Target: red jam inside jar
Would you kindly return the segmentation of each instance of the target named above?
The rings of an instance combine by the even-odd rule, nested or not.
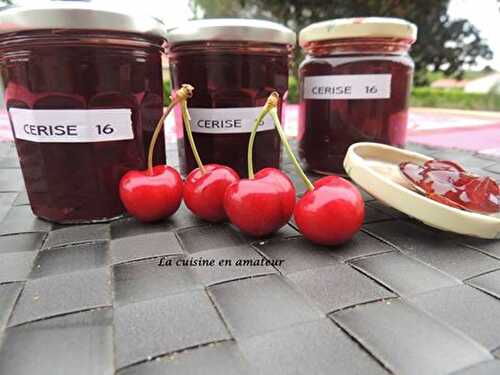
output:
[[[286,98],[288,89],[289,57],[296,34],[284,27],[264,20],[214,20],[191,21],[187,25],[171,31],[168,37],[169,49],[169,60],[173,90],[178,89],[184,83],[189,83],[196,89],[188,104],[192,121],[193,135],[201,158],[204,163],[214,163],[227,165],[235,169],[240,176],[247,176],[247,157],[246,152],[251,128],[255,119],[271,93],[276,90],[282,98]],[[271,117],[267,116],[258,131],[254,147],[254,163],[256,171],[266,167],[279,168],[281,153],[279,135],[275,132]],[[197,166],[187,139],[180,114],[177,109],[176,120],[180,166],[183,173],[188,173]],[[282,112],[281,105],[279,111],[280,116]]]
[[[5,91],[5,98],[27,191],[33,212],[39,217],[61,223],[72,223],[104,221],[118,217],[125,212],[118,193],[118,186],[121,176],[130,169],[144,169],[146,165],[146,150],[157,122],[163,112],[163,100],[161,58],[163,39],[160,32],[152,33],[127,32],[133,28],[130,16],[106,12],[106,28],[114,25],[126,31],[99,31],[100,24],[91,30],[60,29],[56,25],[44,30],[26,30],[15,25],[13,31],[0,35],[0,65]],[[64,22],[64,17],[72,17],[72,23],[92,28],[94,22],[99,22],[99,11],[85,8],[75,11],[74,5],[45,9],[14,9],[16,20],[39,26],[47,15]],[[156,148],[155,163],[165,163],[164,139],[162,135]],[[153,25],[158,21],[148,20]]]
[[[417,35],[415,26],[405,21],[392,19],[375,18],[363,19],[340,19],[321,24],[312,25],[301,32],[301,44],[307,55],[299,70],[301,90],[299,113],[299,154],[305,166],[309,169],[322,174],[343,173],[343,161],[347,150],[351,144],[358,142],[377,142],[401,147],[405,145],[408,114],[409,95],[411,90],[414,66],[408,52]]]

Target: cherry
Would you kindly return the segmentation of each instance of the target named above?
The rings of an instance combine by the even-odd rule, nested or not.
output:
[[[295,189],[289,177],[276,168],[265,168],[256,173],[253,178],[247,179],[242,179],[229,185],[225,193],[224,202],[224,207],[231,222],[243,232],[250,235],[258,237],[267,235],[276,231],[286,224],[290,219],[292,215],[295,203]]]
[[[360,229],[364,219],[364,202],[361,195],[356,187],[348,181],[338,176],[328,176],[320,179],[314,183],[314,189],[307,192],[297,203],[294,214],[295,221],[301,233],[307,238],[316,243],[326,245],[336,245],[347,241],[353,237]]]
[[[274,106],[269,112],[273,119],[274,125],[289,156],[294,165],[297,172],[306,185],[309,191],[297,202],[294,212],[295,220],[299,230],[310,241],[323,245],[336,245],[349,240],[358,232],[364,220],[364,202],[359,192],[355,186],[346,180],[335,176],[323,177],[313,185],[305,174],[290,147],[280,123],[276,108]]]
[[[227,188],[224,198],[224,208],[231,222],[243,232],[250,235],[258,237],[268,235],[276,231],[286,224],[291,218],[295,204],[295,189],[290,179],[280,170],[273,168],[265,168],[254,175],[253,164],[253,147],[257,129],[265,115],[274,108],[275,110],[278,100],[278,93],[272,93],[255,122],[250,137],[248,148],[248,179],[242,179],[233,183]]]
[[[182,200],[183,190],[182,179],[178,172],[172,167],[165,165],[158,165],[149,170],[142,171],[132,170],[127,172],[121,179],[119,189],[120,197],[128,213],[140,220],[144,222],[150,222],[159,220],[170,216],[178,210]]]
[[[204,169],[197,168],[192,171],[186,179],[184,189],[184,200],[186,205],[195,215],[204,220],[212,222],[220,222],[227,218],[223,202],[225,193],[228,186],[239,179],[238,174],[231,168],[223,165],[213,164],[204,165]]]
[[[175,94],[175,96],[165,112],[161,117],[155,129],[149,146],[148,159],[148,166],[146,170],[139,171],[135,170],[128,171],[121,179],[119,185],[119,192],[122,202],[129,214],[144,222],[156,221],[170,216],[177,211],[182,201],[183,191],[183,183],[180,174],[173,168],[165,165],[153,166],[153,153],[156,142],[162,128],[165,118],[177,103],[186,101],[192,94],[193,88],[188,85],[184,85]]]
[[[232,183],[240,179],[238,175],[232,168],[227,166],[216,164],[203,165],[195,144],[191,127],[191,121],[187,107],[186,100],[181,105],[183,120],[187,136],[195,159],[198,166],[199,167],[190,172],[185,182],[184,191],[184,200],[186,205],[190,211],[201,219],[212,222],[220,222],[227,218],[223,203],[224,195],[227,187]]]

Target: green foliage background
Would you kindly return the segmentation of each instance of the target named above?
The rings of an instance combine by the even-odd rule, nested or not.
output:
[[[297,31],[312,23],[333,18],[375,16],[404,18],[418,25],[419,29],[417,41],[410,52],[416,63],[415,85],[420,86],[429,84],[428,72],[441,72],[447,76],[461,77],[467,69],[476,64],[479,58],[492,59],[492,52],[489,46],[481,37],[479,30],[466,19],[451,20],[447,12],[449,0],[292,0],[287,1],[277,0],[190,0],[196,18],[230,17],[257,18],[268,19],[282,23]],[[297,47],[295,54],[294,72],[303,56]]]

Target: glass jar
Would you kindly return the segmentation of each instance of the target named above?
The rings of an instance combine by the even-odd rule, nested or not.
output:
[[[168,52],[172,84],[172,88],[176,91],[184,82],[194,86],[195,92],[188,104],[192,120],[193,134],[200,156],[204,163],[216,163],[228,165],[236,170],[241,177],[247,176],[247,149],[250,132],[254,121],[269,95],[276,90],[285,101],[288,89],[289,60],[291,49],[295,43],[295,33],[283,26],[267,21],[236,19],[216,19],[189,22],[185,25],[171,31],[168,36]],[[271,118],[267,116],[260,127],[256,138],[254,152],[254,164],[257,171],[265,167],[279,167],[281,152],[279,137],[275,131]],[[176,117],[179,156],[182,173],[188,173],[197,166],[184,132],[182,118],[177,108]],[[279,113],[281,117],[282,109],[280,104]]]
[[[321,174],[344,173],[343,162],[348,147],[353,143],[365,141],[382,143],[400,147],[405,146],[409,99],[412,83],[414,64],[408,52],[416,37],[416,26],[403,20],[388,18],[358,18],[354,19],[340,19],[314,24],[302,30],[299,37],[301,45],[307,55],[300,67],[299,147],[299,154],[306,168]]]
[[[5,89],[5,98],[27,191],[33,212],[41,218],[62,223],[75,223],[105,221],[118,217],[125,212],[118,195],[118,186],[121,176],[130,169],[144,169],[146,165],[146,151],[155,126],[163,111],[161,56],[164,39],[163,25],[150,17],[133,16],[94,8],[85,4],[65,3],[41,8],[14,8],[0,13],[0,24],[6,25],[0,33],[0,67]],[[165,145],[163,135],[156,148],[155,163],[165,163]]]

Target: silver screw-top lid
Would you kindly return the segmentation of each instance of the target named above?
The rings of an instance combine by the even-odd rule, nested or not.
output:
[[[37,6],[23,6],[8,8],[0,12],[0,34],[25,31],[50,29],[91,30],[125,32],[144,34],[165,39],[166,35],[164,24],[159,20],[150,16],[138,14],[130,14],[112,9],[97,6],[93,4],[77,2],[55,2]]]
[[[281,44],[294,46],[296,43],[296,34],[288,28],[280,24],[268,21],[249,19],[206,19],[204,20],[196,20],[187,22],[181,26],[173,29],[168,32],[167,40],[170,45],[196,41],[238,41],[261,42]]]

